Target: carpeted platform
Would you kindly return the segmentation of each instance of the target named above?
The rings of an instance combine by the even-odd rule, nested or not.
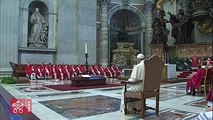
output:
[[[177,78],[189,78],[190,76],[193,72],[191,71],[185,71],[181,72],[178,76],[177,74]]]
[[[67,85],[47,85],[43,86],[45,87],[56,90],[61,91],[65,91],[74,90],[89,89],[100,88],[115,87],[121,86],[123,85],[115,84],[111,84],[99,85],[95,86],[97,85],[93,86],[85,86],[79,87],[73,86],[69,84],[65,84]]]

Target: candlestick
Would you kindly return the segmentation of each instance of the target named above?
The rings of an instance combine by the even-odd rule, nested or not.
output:
[[[87,46],[87,43],[85,43],[85,53],[89,53],[88,52],[87,48],[88,50]]]
[[[88,74],[88,53],[85,53],[85,65],[86,69],[85,74]]]

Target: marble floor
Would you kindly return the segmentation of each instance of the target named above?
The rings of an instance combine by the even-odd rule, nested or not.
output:
[[[69,120],[73,119],[78,120],[137,120],[141,119],[139,114],[133,114],[123,115],[119,108],[120,104],[121,92],[122,86],[108,87],[103,88],[87,89],[64,91],[58,91],[44,86],[49,85],[70,84],[70,81],[64,81],[42,80],[38,81],[40,82],[29,84],[20,84],[8,85],[0,84],[3,88],[10,92],[14,97],[19,98],[27,98],[32,99],[32,111],[39,119],[46,120]],[[195,119],[198,114],[206,109],[204,96],[202,95],[195,96],[187,95],[186,96],[185,89],[186,82],[179,82],[181,83],[165,84],[161,84],[160,99],[160,115],[158,116],[155,115],[155,111],[151,110],[146,110],[146,120],[188,120]],[[152,98],[147,100],[146,105],[153,107],[155,106],[155,100],[156,99]],[[116,79],[108,79],[107,82],[109,84],[117,84],[119,81]]]

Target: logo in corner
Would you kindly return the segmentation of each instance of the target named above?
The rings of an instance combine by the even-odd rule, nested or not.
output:
[[[16,98],[10,100],[10,112],[13,114],[31,114],[32,112],[32,99],[14,99]]]

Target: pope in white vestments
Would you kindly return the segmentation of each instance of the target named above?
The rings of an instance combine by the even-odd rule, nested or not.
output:
[[[143,54],[138,54],[137,56],[138,64],[134,66],[134,67],[131,74],[130,79],[129,77],[128,82],[135,83],[133,84],[127,84],[127,91],[130,92],[137,92],[142,90],[142,82],[144,79],[145,70],[144,61],[143,59],[145,58]],[[127,110],[130,111],[140,110],[141,106],[141,101],[134,101],[136,102],[131,102],[127,103]],[[122,93],[122,97],[121,102],[120,109],[124,114],[124,107],[125,109],[124,102],[124,89],[123,87]]]

